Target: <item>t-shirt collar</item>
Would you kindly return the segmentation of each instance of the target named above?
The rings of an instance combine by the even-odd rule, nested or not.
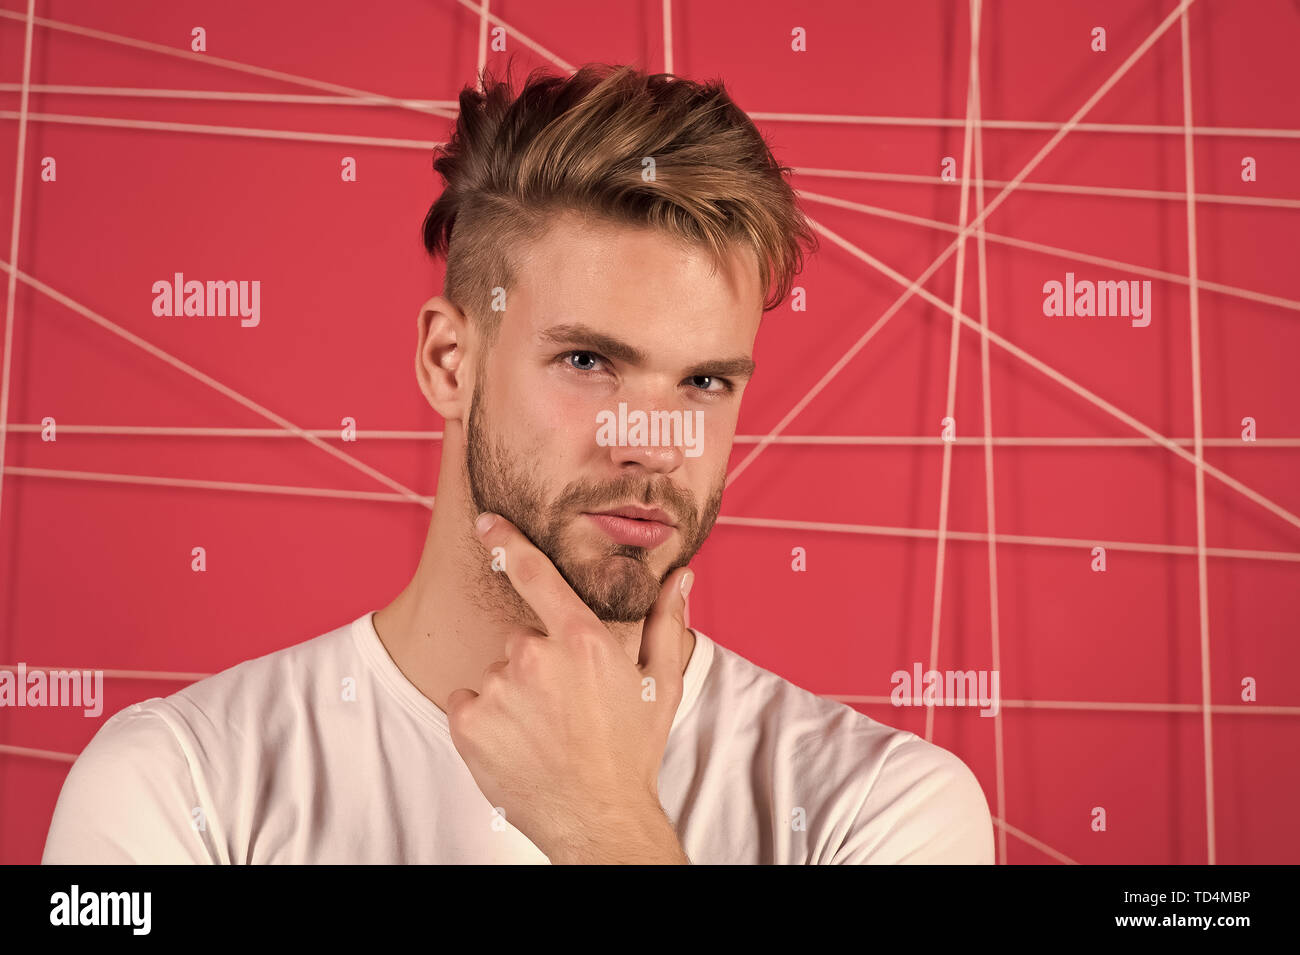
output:
[[[398,701],[422,720],[432,725],[450,743],[451,737],[446,713],[417,689],[392,659],[379,637],[373,623],[374,611],[369,611],[354,621],[351,628],[354,642],[360,654],[376,675],[379,681]],[[694,627],[695,646],[683,676],[683,695],[676,712],[670,733],[682,722],[694,705],[702,688],[713,657],[713,641]]]

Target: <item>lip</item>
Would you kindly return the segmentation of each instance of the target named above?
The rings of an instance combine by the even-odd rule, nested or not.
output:
[[[584,512],[595,515],[606,515],[655,522],[665,524],[671,527],[676,527],[676,522],[663,510],[656,508],[645,508],[633,505],[610,508],[600,512]]]
[[[637,519],[606,512],[602,513],[582,512],[608,536],[620,544],[650,548],[656,547],[663,543],[671,536],[675,529],[674,525],[659,520]]]

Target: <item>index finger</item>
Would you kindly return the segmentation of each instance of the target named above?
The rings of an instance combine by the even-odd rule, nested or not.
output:
[[[600,632],[607,632],[599,619],[573,590],[554,565],[514,524],[499,515],[484,511],[479,517],[476,527],[480,539],[490,551],[500,546],[505,552],[504,569],[517,593],[534,610],[548,634],[552,636],[599,628]],[[482,529],[488,518],[492,519],[490,525]]]

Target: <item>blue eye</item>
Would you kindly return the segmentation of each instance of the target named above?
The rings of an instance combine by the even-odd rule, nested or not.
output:
[[[703,375],[693,376],[694,381],[703,380],[721,383],[724,387],[724,392],[729,392],[734,390],[734,385],[728,379],[712,376]],[[719,392],[710,392],[714,394]]]
[[[603,357],[594,352],[583,350],[573,350],[563,353],[559,358],[570,368],[576,371],[590,371],[594,370],[592,366],[581,367],[572,363],[571,359],[577,356],[583,356],[597,363],[606,361]],[[704,393],[713,395],[729,393],[735,390],[734,384],[728,379],[716,376],[702,375],[695,375],[689,379],[695,382],[703,381],[711,383],[715,381],[724,387],[720,390],[712,390],[707,387],[698,389]]]
[[[594,353],[583,351],[572,351],[567,353],[563,356],[566,360],[574,356],[580,355],[595,359],[599,358]],[[591,370],[589,369],[576,369],[579,370]],[[570,367],[576,367],[571,365]]]

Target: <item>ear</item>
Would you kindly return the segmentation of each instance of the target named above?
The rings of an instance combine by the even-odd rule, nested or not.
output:
[[[468,409],[472,384],[465,373],[469,324],[464,314],[446,297],[439,295],[429,299],[421,306],[417,315],[417,345],[415,367],[418,385],[429,403],[445,420],[460,419]]]

